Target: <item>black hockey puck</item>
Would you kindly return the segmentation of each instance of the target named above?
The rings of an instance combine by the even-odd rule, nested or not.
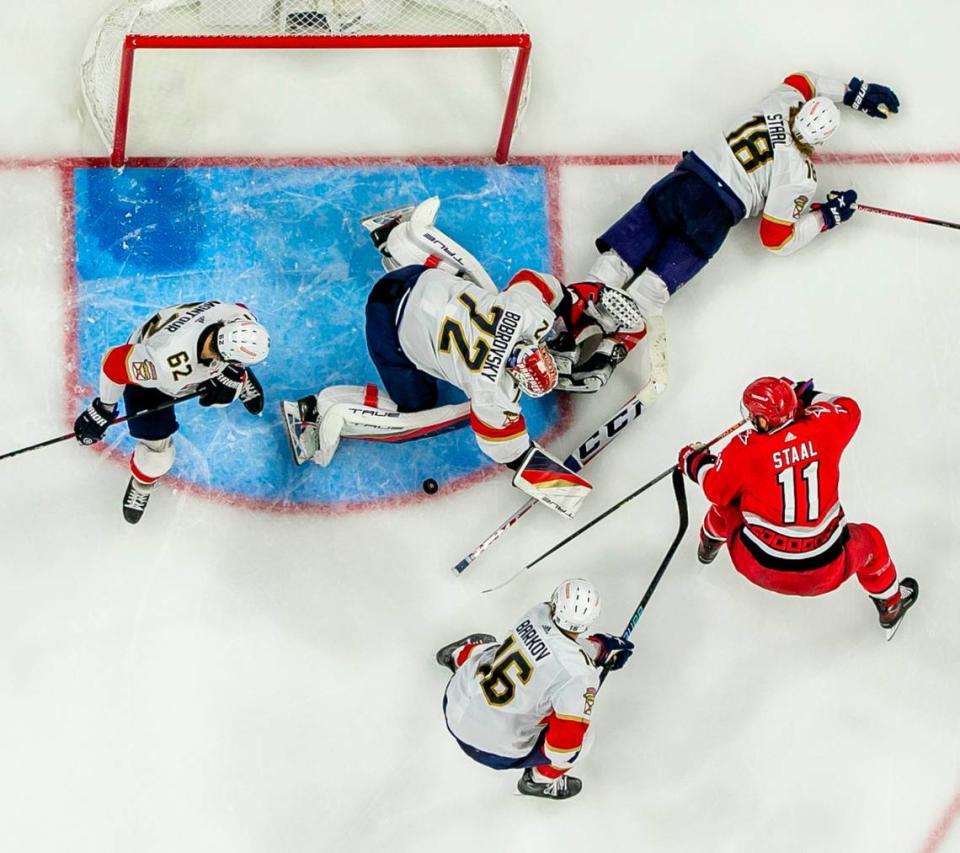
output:
[[[429,477],[422,482],[422,488],[425,493],[430,494],[434,494],[439,490],[439,486],[436,480]]]

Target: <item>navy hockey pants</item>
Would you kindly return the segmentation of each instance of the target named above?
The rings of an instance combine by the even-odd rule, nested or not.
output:
[[[174,406],[161,411],[130,419],[127,424],[130,435],[137,439],[150,440],[162,440],[174,434],[179,428]],[[125,413],[131,415],[160,405],[174,399],[170,396],[156,389],[127,384],[124,389],[123,396]]]
[[[731,208],[741,204],[721,180],[713,176],[722,188],[714,189],[702,174],[708,167],[689,153],[674,170],[651,187],[641,200],[596,240],[596,247],[602,253],[612,248],[638,275],[648,268],[663,279],[671,295],[700,271],[719,249],[731,228],[743,215],[736,218]]]
[[[388,394],[397,405],[400,412],[416,412],[436,407],[438,399],[438,380],[421,370],[404,354],[399,341],[398,329],[406,304],[406,298],[423,272],[429,268],[423,266],[407,266],[385,275],[375,284],[368,297],[366,308],[366,339],[369,354]]]
[[[463,742],[450,732],[464,753],[475,761],[493,769],[502,770],[520,769],[530,767],[541,767],[551,763],[546,757],[544,751],[546,727],[540,734],[532,750],[525,756],[514,758],[500,756],[477,749]],[[444,695],[443,706],[445,719],[447,700]]]

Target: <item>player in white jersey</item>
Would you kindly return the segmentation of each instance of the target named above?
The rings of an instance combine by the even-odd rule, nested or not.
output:
[[[117,415],[117,405],[122,395],[127,416],[146,411],[198,391],[200,406],[226,406],[239,396],[248,411],[259,416],[263,408],[263,390],[249,366],[265,359],[269,351],[269,335],[245,305],[212,300],[168,307],[157,312],[131,335],[127,343],[107,350],[102,360],[99,394],[76,420],[74,428],[78,442],[88,445],[98,442]],[[156,481],[171,468],[176,454],[171,438],[178,428],[174,406],[127,420],[130,435],[139,440],[130,461],[131,476],[123,500],[124,519],[133,524],[140,521]]]
[[[583,636],[601,612],[598,590],[586,579],[569,579],[555,589],[549,602],[538,604],[523,615],[504,642],[499,644],[491,635],[474,634],[443,647],[437,654],[437,661],[454,672],[444,694],[443,706],[447,727],[463,751],[477,762],[496,769],[525,769],[517,787],[522,794],[562,799],[574,796],[582,789],[581,779],[566,775],[575,761],[586,753],[592,736],[588,731],[600,679],[600,668],[620,669],[632,653],[633,643],[614,635],[600,633]]]
[[[553,509],[571,517],[589,491],[589,484],[530,441],[521,407],[522,396],[539,397],[551,392],[558,383],[558,370],[548,345],[557,333],[585,335],[593,328],[599,338],[622,329],[642,336],[642,320],[631,299],[619,291],[592,283],[567,287],[551,274],[522,270],[499,292],[478,262],[453,240],[432,226],[440,200],[431,199],[415,208],[387,212],[367,219],[388,273],[374,285],[366,304],[366,337],[368,350],[384,386],[333,386],[297,401],[283,401],[281,407],[295,461],[328,465],[342,437],[381,441],[406,441],[469,425],[481,449],[493,460],[515,470],[514,485]],[[466,403],[438,406],[440,382],[454,386],[467,396]]]
[[[788,255],[809,244],[819,234],[849,220],[857,208],[855,190],[831,191],[823,203],[813,203],[818,181],[811,159],[815,148],[829,139],[839,124],[838,102],[881,119],[899,111],[899,101],[891,88],[853,78],[849,84],[811,73],[792,74],[762,100],[757,110],[734,121],[724,133],[714,135],[685,154],[673,171],[650,188],[640,201],[595,241],[601,254],[590,270],[590,277],[613,287],[623,287],[635,298],[648,324],[648,346],[660,345],[664,360],[666,348],[663,309],[670,296],[701,270],[720,247],[731,227],[747,217],[761,216],[759,234],[762,245],[776,254]]]

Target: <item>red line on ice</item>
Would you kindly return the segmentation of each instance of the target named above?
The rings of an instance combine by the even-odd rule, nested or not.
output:
[[[923,848],[921,853],[936,853],[960,814],[960,790],[958,790],[940,820],[931,832]]]

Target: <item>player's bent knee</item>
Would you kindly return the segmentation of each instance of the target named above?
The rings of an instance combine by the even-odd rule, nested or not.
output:
[[[156,440],[140,440],[135,448],[131,462],[132,471],[141,481],[149,482],[162,476],[170,470],[175,460],[176,452],[171,438]]]

